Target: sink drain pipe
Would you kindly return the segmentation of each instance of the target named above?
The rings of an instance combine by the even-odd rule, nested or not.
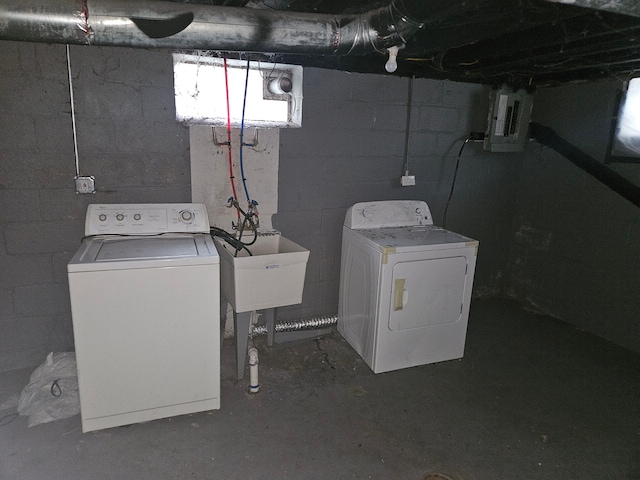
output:
[[[304,319],[285,321],[279,322],[275,324],[275,333],[319,329],[329,327],[337,324],[338,319],[338,315],[324,315],[322,316],[312,317]],[[251,331],[251,336],[265,335],[269,332],[266,325],[253,325]]]
[[[275,332],[287,332],[302,331],[318,329],[329,327],[337,324],[338,315],[324,315],[322,316],[314,317],[303,319],[279,322],[275,324],[274,328]],[[250,377],[249,393],[254,394],[259,392],[259,377],[258,370],[259,358],[258,351],[252,341],[248,350]],[[266,325],[255,325],[251,325],[250,336],[267,335],[268,329]]]
[[[248,350],[250,373],[250,380],[249,393],[259,393],[259,386],[258,365],[259,361],[258,350],[253,346]]]

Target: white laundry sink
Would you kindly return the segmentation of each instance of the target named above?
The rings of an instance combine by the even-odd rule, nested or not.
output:
[[[301,303],[309,251],[292,241],[279,234],[259,235],[255,244],[248,247],[253,255],[251,256],[243,249],[234,258],[235,248],[220,239],[214,238],[220,257],[221,293],[232,306],[236,313],[258,310]]]

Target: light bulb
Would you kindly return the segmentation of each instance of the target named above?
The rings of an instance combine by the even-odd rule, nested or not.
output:
[[[388,60],[385,65],[385,70],[390,73],[396,72],[397,68],[397,58],[398,48],[397,46],[393,46],[388,49],[389,56]]]

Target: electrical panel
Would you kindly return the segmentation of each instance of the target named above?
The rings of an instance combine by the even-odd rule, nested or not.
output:
[[[525,89],[514,90],[508,87],[503,87],[496,90],[492,90],[490,96],[490,105],[486,132],[484,142],[484,149],[494,152],[512,152],[523,151],[527,137],[528,129],[533,103],[533,94],[529,93]]]

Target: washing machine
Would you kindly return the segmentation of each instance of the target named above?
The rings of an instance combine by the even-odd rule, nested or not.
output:
[[[209,232],[209,222],[205,206],[200,204],[95,204],[88,207],[85,224],[85,238],[68,265],[68,275],[79,387],[82,427],[84,432],[178,415],[220,409],[219,257]]]
[[[463,357],[470,303],[478,246],[478,241],[433,225],[433,220],[428,206],[424,201],[385,201],[357,203],[348,209],[343,227],[338,319],[338,330],[375,373],[379,373],[459,358]]]

